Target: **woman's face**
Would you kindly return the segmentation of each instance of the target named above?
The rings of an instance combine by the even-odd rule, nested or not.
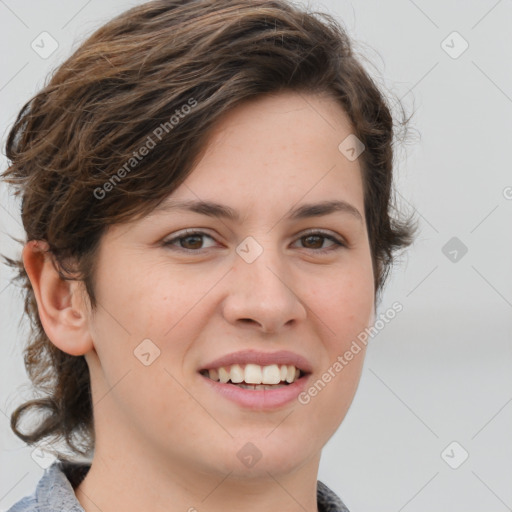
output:
[[[349,361],[344,357],[359,333],[372,323],[374,311],[374,279],[364,208],[360,160],[346,157],[338,147],[351,133],[349,119],[333,99],[289,92],[248,102],[227,114],[218,126],[200,163],[164,204],[140,220],[112,227],[103,237],[98,254],[96,280],[98,308],[90,314],[88,328],[96,349],[86,355],[92,374],[97,453],[127,452],[148,457],[163,467],[176,464],[183,470],[250,476],[287,473],[307,464],[317,465],[321,449],[345,417],[359,382],[365,352],[362,348]],[[270,387],[254,386],[261,380]],[[317,382],[316,391],[307,391]]]

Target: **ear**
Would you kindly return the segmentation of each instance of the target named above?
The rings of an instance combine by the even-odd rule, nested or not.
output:
[[[48,244],[43,241],[30,241],[24,247],[22,255],[24,266],[29,277],[36,298],[40,320],[47,335],[54,345],[62,351],[74,356],[83,355],[94,348],[88,327],[88,312],[81,295],[80,282],[61,279],[54,265],[51,254],[48,250]]]

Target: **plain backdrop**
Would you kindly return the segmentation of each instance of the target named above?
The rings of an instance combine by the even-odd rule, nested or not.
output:
[[[370,73],[410,111],[415,110],[408,144],[397,147],[396,162],[398,197],[403,207],[417,212],[421,228],[415,243],[395,267],[378,312],[383,312],[398,300],[404,309],[370,341],[359,389],[345,421],[324,449],[319,478],[340,495],[352,512],[500,511],[512,510],[512,173],[510,155],[512,128],[512,2],[491,0],[352,0],[310,1],[311,8],[335,14],[350,34]],[[0,0],[0,131],[4,147],[6,134],[21,106],[43,85],[48,75],[85,37],[112,16],[139,2],[122,0],[39,0]],[[20,294],[9,282],[10,271],[2,265],[0,277],[0,509],[4,510],[23,496],[31,492],[44,470],[34,462],[29,449],[10,431],[9,414],[30,391],[21,356],[26,332],[19,322],[23,312]],[[0,185],[0,252],[14,256],[21,250],[10,237],[23,237],[17,201]],[[45,59],[30,44],[46,31],[59,47]],[[0,161],[2,170],[8,165],[4,154]]]

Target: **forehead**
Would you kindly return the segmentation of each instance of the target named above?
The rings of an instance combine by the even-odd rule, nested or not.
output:
[[[310,202],[318,200],[342,200],[351,197],[353,201],[362,201],[362,184],[359,158],[351,162],[340,150],[339,146],[353,131],[348,115],[332,97],[290,92],[283,93],[260,97],[242,104],[225,114],[217,123],[211,133],[206,147],[197,165],[181,186],[171,195],[173,200],[204,200],[216,198],[216,202],[236,204],[241,208],[261,202],[297,201],[302,197]]]
[[[256,97],[241,104],[226,113],[217,121],[209,139],[208,152],[214,153],[216,146],[227,144],[233,147],[243,146],[248,152],[252,147],[257,150],[266,149],[260,155],[260,159],[275,149],[284,149],[295,146],[305,151],[314,146],[332,144],[337,148],[339,136],[347,136],[354,130],[348,116],[340,104],[331,96],[325,93],[317,94],[289,91],[285,91]]]

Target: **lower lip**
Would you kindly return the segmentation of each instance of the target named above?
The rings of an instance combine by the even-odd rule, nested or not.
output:
[[[199,376],[215,391],[219,393],[228,399],[246,408],[257,410],[266,410],[275,409],[287,405],[296,400],[299,394],[305,389],[309,375],[304,376],[292,383],[276,389],[260,390],[253,390],[241,388],[235,385],[222,383],[201,375]]]

